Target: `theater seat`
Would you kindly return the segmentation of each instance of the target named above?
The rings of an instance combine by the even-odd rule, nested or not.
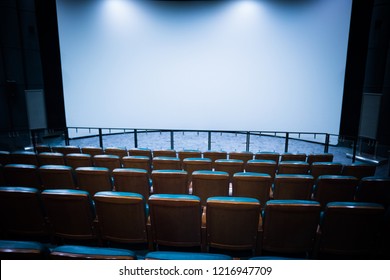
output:
[[[170,149],[161,149],[159,150],[153,150],[153,157],[174,157],[176,158],[177,156],[177,154],[176,150]]]
[[[153,170],[181,170],[182,168],[180,160],[178,157],[170,157],[164,156],[160,156],[158,157],[154,157],[152,161]]]
[[[188,194],[189,189],[188,188],[188,172],[181,170],[152,170],[153,193],[158,194]]]
[[[41,180],[43,189],[65,189],[63,188],[75,189],[76,185],[73,170],[70,166],[60,165],[44,165],[39,168],[39,173]]]
[[[231,250],[235,251],[248,250],[253,254],[255,254],[257,246],[258,230],[259,229],[261,206],[259,201],[253,198],[237,197],[212,197],[207,200],[206,213],[207,246],[208,250],[214,249]]]
[[[255,155],[255,159],[264,160],[271,160],[275,161],[277,166],[280,160],[280,154],[276,152],[271,152],[263,151],[261,152],[257,152]]]
[[[122,158],[123,167],[126,168],[130,168],[143,169],[147,171],[150,176],[151,172],[151,160],[149,157],[145,156],[137,156],[131,155],[133,156],[126,156]]]
[[[231,256],[223,254],[203,253],[193,252],[189,252],[167,251],[154,251],[146,254],[145,259],[146,260],[207,260],[214,261],[230,260],[234,259]]]
[[[321,203],[322,207],[325,208],[326,204],[330,202],[353,202],[355,198],[356,191],[359,181],[356,177],[351,176],[335,175],[323,175],[318,177],[316,183],[313,194],[313,199]]]
[[[147,228],[146,227],[148,215],[148,211],[145,199],[142,195],[136,193],[126,192],[111,192],[99,192],[94,195],[95,206],[98,219],[98,225],[101,239],[105,241],[110,241],[122,243],[147,243],[148,241]]]
[[[75,245],[64,245],[56,247],[52,250],[50,254],[50,258],[56,260],[103,260],[136,260],[137,258],[135,252],[125,249],[113,248],[95,247]]]
[[[360,180],[356,193],[356,198],[355,196],[356,201],[361,202],[369,202],[382,204],[386,210],[390,205],[390,177],[371,176],[373,177],[365,177]]]
[[[320,228],[319,249],[320,258],[328,258],[330,253],[332,257],[342,254],[348,258],[362,258],[367,259],[376,258],[379,233],[383,222],[384,214],[384,209],[382,205],[373,203],[345,202],[332,202],[327,204],[324,213]]]
[[[334,155],[330,153],[312,153],[307,156],[307,162],[311,165],[315,162],[333,162]]]
[[[108,147],[104,149],[105,154],[108,155],[115,155],[119,157],[121,160],[124,156],[128,156],[128,152],[126,148],[124,147]]]
[[[278,174],[308,174],[309,170],[310,167],[308,163],[304,161],[280,161],[278,167]]]
[[[232,195],[236,197],[249,197],[258,199],[263,206],[270,198],[270,193],[273,181],[272,177],[269,175],[264,173],[244,172],[240,172],[233,175],[233,181],[232,188],[233,186]]]
[[[254,154],[252,152],[246,151],[242,151],[240,152],[229,152],[228,156],[230,160],[231,159],[235,159],[242,160],[244,162],[244,166],[246,166],[246,163],[254,158]]]
[[[316,180],[319,176],[324,175],[341,175],[342,170],[343,166],[341,163],[331,162],[313,162],[310,167],[310,173]]]
[[[11,156],[9,151],[0,151],[0,164],[4,166],[5,165],[11,163]]]
[[[124,192],[132,192],[141,194],[145,199],[148,199],[150,194],[150,179],[149,175],[147,171],[143,169],[127,168],[118,168],[113,170],[113,177],[114,181],[115,191]]]
[[[97,240],[96,230],[94,225],[95,211],[92,199],[88,192],[80,190],[58,189],[57,190],[51,189],[42,191],[42,199],[48,218],[51,230],[54,236],[63,240]]]
[[[151,162],[152,156],[152,151],[150,149],[146,148],[132,148],[128,150],[129,157],[130,156],[143,156],[148,157]]]
[[[86,146],[85,147],[81,147],[81,153],[85,154],[89,154],[92,157],[96,155],[99,155],[104,154],[104,151],[102,147]]]
[[[227,172],[229,175],[230,181],[232,181],[233,175],[236,173],[245,171],[244,170],[244,162],[243,160],[231,159],[219,159],[215,161],[215,169],[216,171],[220,171]]]
[[[367,177],[374,176],[376,171],[376,165],[363,163],[351,163],[353,164],[348,164],[344,165],[342,171],[342,175],[349,176],[353,176],[359,179],[359,180],[365,177]]]
[[[36,165],[22,164],[8,164],[3,168],[5,180],[5,183],[10,186],[19,186],[36,188],[41,189],[41,181],[39,176],[38,169]]]
[[[203,152],[203,158],[208,158],[212,160],[212,167],[215,168],[215,166],[214,162],[218,159],[227,159],[227,152],[223,151],[215,151],[210,150]]]
[[[10,240],[0,240],[0,259],[3,260],[43,260],[47,259],[49,253],[49,249],[43,244],[39,242],[30,241]]]
[[[115,155],[107,154],[104,155],[97,155],[93,156],[93,162],[94,166],[99,167],[103,167],[107,168],[111,173],[114,169],[118,168],[122,168],[121,159],[119,156]]]
[[[149,201],[150,215],[151,223],[152,239],[157,249],[164,250],[160,246],[177,247],[194,247],[199,250],[202,241],[201,234],[201,219],[202,213],[200,199],[199,197],[193,195],[161,194],[158,194],[150,196]]]
[[[80,147],[72,145],[68,145],[64,146],[53,146],[52,149],[53,152],[56,152],[64,154],[66,156],[67,154],[74,153],[81,153]]]
[[[182,167],[184,170],[183,165],[183,160],[187,158],[202,158],[202,152],[198,150],[180,150],[182,151],[178,151],[177,154],[182,164]]]
[[[305,153],[282,153],[280,157],[280,161],[302,161],[306,162],[307,156]]]
[[[246,165],[245,170],[246,172],[250,172],[263,173],[268,174],[274,179],[277,169],[277,163],[273,160],[263,160],[255,159],[253,160],[249,160]]]
[[[11,160],[12,163],[17,164],[22,164],[33,165],[38,166],[39,164],[37,156],[35,152],[31,151],[15,151],[10,154]]]
[[[309,175],[293,174],[280,174],[275,177],[273,193],[273,198],[279,200],[283,199],[304,200],[310,200],[311,198],[314,184],[314,180],[313,176]]]
[[[45,241],[49,237],[49,233],[46,221],[44,209],[40,197],[40,192],[37,188],[17,187],[0,187],[0,214],[1,226],[4,236],[8,238],[18,238],[16,239],[24,238],[24,240],[40,240]]]
[[[70,153],[72,154],[67,154],[65,157],[66,161],[66,165],[71,166],[74,170],[78,168],[79,167],[91,167],[93,166],[92,157],[90,154],[78,153]]]
[[[189,182],[191,182],[192,178],[192,175],[194,171],[203,170],[212,170],[212,163],[211,159],[205,158],[187,158],[183,159],[183,168],[186,172],[187,170]]]
[[[63,154],[61,153],[46,152],[42,152],[37,155],[39,164],[40,166],[45,165],[65,165],[65,159]]]
[[[110,191],[113,189],[112,186],[111,178],[109,169],[104,167],[80,167],[75,170],[76,174],[77,185],[80,190],[84,190],[88,192],[92,197],[96,192],[103,191]]]
[[[196,195],[196,196],[200,197],[202,206],[206,206],[207,198],[215,196],[229,196],[229,175],[227,172],[219,171],[209,171],[201,170],[199,171],[194,171],[192,175],[192,194]]]
[[[312,256],[317,229],[320,221],[320,215],[321,207],[318,202],[306,200],[271,200],[266,203],[264,212],[263,221],[262,254],[266,254],[270,252],[280,254],[295,254],[305,258]]]

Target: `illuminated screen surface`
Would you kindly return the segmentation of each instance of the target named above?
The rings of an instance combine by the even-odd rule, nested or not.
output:
[[[312,0],[290,1],[273,0],[205,1],[84,0],[57,0],[57,7],[65,104],[67,126],[129,128],[223,130],[286,131],[339,133],[344,80],[352,0]]]

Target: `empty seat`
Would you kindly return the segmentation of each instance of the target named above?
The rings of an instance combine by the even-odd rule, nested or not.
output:
[[[291,174],[280,174],[275,177],[273,192],[273,198],[279,200],[285,199],[294,200],[310,200],[311,198],[314,184],[314,180],[313,176],[309,175]]]
[[[269,175],[264,173],[244,172],[240,172],[233,175],[233,188],[232,195],[239,197],[249,197],[258,199],[263,206],[267,202],[270,198],[270,193],[273,181],[272,177]]]
[[[152,170],[153,193],[160,194],[188,194],[188,172],[181,170]]]
[[[136,156],[130,155],[132,156],[126,156],[122,158],[123,167],[126,168],[133,168],[142,169],[146,170],[150,175],[151,171],[151,160],[149,157],[145,156]]]
[[[151,160],[153,156],[152,155],[152,151],[150,149],[146,148],[131,148],[133,149],[129,149],[128,152],[129,156],[144,156],[149,158],[149,160]]]
[[[356,201],[361,202],[369,202],[382,204],[386,210],[390,204],[390,177],[371,176],[373,177],[365,177],[360,180],[356,193]]]
[[[10,238],[16,237],[25,239],[26,240],[43,240],[48,237],[48,230],[46,222],[44,210],[40,198],[40,194],[39,190],[35,188],[19,187],[0,187],[0,212],[1,226],[5,237]]]
[[[79,153],[81,152],[80,147],[71,145],[67,145],[65,146],[53,146],[52,149],[53,152],[58,152],[64,154],[66,156],[68,154],[75,153]]]
[[[3,260],[42,260],[46,259],[49,252],[48,248],[43,244],[39,242],[30,241],[10,240],[0,240],[0,259]]]
[[[76,169],[76,178],[77,184],[79,189],[87,191],[92,197],[96,192],[103,191],[112,191],[112,184],[109,169],[102,167],[80,167]]]
[[[307,155],[307,162],[311,165],[315,162],[332,162],[334,157],[334,155],[330,153],[315,153]]]
[[[194,171],[192,175],[192,193],[200,198],[202,206],[206,206],[207,198],[215,196],[229,196],[229,183],[230,181],[228,172],[218,171],[207,171],[201,170],[203,171]]]
[[[177,157],[177,154],[175,150],[171,149],[162,149],[160,150],[153,150],[153,157]]]
[[[306,163],[307,155],[304,153],[289,153],[285,152],[287,153],[282,153],[280,156],[280,161],[305,161]]]
[[[378,245],[378,235],[383,221],[384,213],[384,209],[382,205],[373,203],[349,202],[333,202],[327,204],[320,227],[319,250],[319,254],[345,255],[349,258],[371,258],[375,257],[376,246]],[[327,259],[327,256],[322,255]]]
[[[70,153],[72,154],[67,154],[65,157],[66,161],[66,165],[70,166],[74,169],[76,169],[79,167],[91,167],[93,166],[92,157],[90,154],[76,153]]]
[[[280,154],[277,152],[273,152],[261,151],[263,152],[258,152],[254,154],[255,159],[264,160],[272,160],[276,162],[276,164],[278,164],[280,160]]]
[[[81,148],[81,153],[86,154],[92,155],[90,156],[92,157],[96,155],[104,154],[104,151],[102,147],[88,146],[84,147]]]
[[[245,168],[246,172],[252,172],[269,174],[272,178],[274,178],[277,170],[277,163],[273,160],[264,160],[254,159],[248,161]]]
[[[41,195],[44,206],[48,217],[50,228],[54,236],[66,240],[91,240],[96,239],[96,230],[94,226],[95,212],[92,200],[88,192],[80,190],[58,189],[57,190],[52,189],[48,190],[44,190]]]
[[[319,224],[321,207],[318,202],[305,200],[271,200],[266,203],[263,219],[263,229],[262,246],[263,254],[270,252],[281,254],[299,254],[303,257],[311,256],[313,252],[318,224]]]
[[[208,260],[212,261],[213,260],[217,261],[222,260],[230,260],[234,259],[231,256],[223,254],[203,253],[197,252],[163,251],[152,251],[154,252],[150,252],[145,255],[145,260]]]
[[[227,250],[249,250],[254,254],[257,247],[258,232],[259,228],[261,207],[260,203],[257,199],[240,197],[212,197],[207,200],[206,216],[207,246],[209,250],[212,248]]]
[[[304,161],[280,161],[278,167],[278,174],[308,174],[310,167],[308,163]]]
[[[183,166],[183,160],[187,158],[202,158],[202,152],[198,150],[182,150],[177,152],[179,158],[182,164],[182,168]]]
[[[69,259],[78,260],[133,260],[137,259],[135,252],[126,249],[114,248],[95,247],[78,245],[63,245],[54,248],[51,250],[50,257],[51,259],[60,260],[65,260]]]
[[[151,223],[152,241],[157,245],[157,249],[161,249],[160,246],[191,247],[195,247],[200,248],[202,240],[201,235],[201,227],[202,211],[199,197],[192,195],[157,194],[150,196],[149,200],[150,216]]]
[[[343,166],[341,163],[331,162],[313,162],[310,166],[310,173],[314,178],[315,179],[322,175],[341,175],[342,170]]]
[[[95,206],[98,219],[98,224],[101,240],[122,243],[147,243],[148,240],[146,224],[147,224],[148,212],[146,206],[145,198],[141,195],[137,193],[125,192],[99,192],[94,195]]]
[[[323,175],[318,177],[315,186],[313,194],[313,199],[321,203],[323,208],[330,202],[350,202],[354,201],[355,194],[359,181],[356,177],[351,176],[335,175]]]
[[[105,154],[110,155],[115,155],[119,157],[121,160],[124,156],[128,156],[128,152],[126,148],[124,147],[108,147],[104,149],[105,153]]]
[[[41,180],[43,189],[65,189],[63,188],[75,189],[76,185],[73,170],[70,166],[60,165],[44,165],[39,168],[39,173]]]
[[[33,165],[23,164],[8,164],[3,168],[5,180],[5,184],[12,186],[18,186],[31,187],[41,189],[41,183],[38,171],[37,166]]]
[[[223,171],[228,173],[229,175],[230,181],[232,181],[233,175],[236,173],[245,171],[244,170],[244,162],[243,160],[231,159],[219,159],[215,161],[215,170],[218,171]]]
[[[50,146],[48,145],[42,144],[37,145],[35,146],[35,150],[37,154],[44,152],[52,152],[52,150]]]
[[[122,192],[129,192],[138,193],[142,195],[145,199],[149,199],[150,189],[150,179],[149,174],[146,170],[142,169],[128,168],[119,168],[114,170],[112,174],[114,181],[115,190]]]
[[[253,159],[254,158],[254,154],[252,152],[246,151],[242,151],[240,152],[229,152],[228,156],[230,160],[231,159],[234,159],[243,160],[245,166],[248,161]]]
[[[153,170],[169,170],[167,169],[174,170],[180,170],[182,169],[180,159],[176,157],[171,157],[162,156],[158,157],[154,157],[153,160],[152,164],[153,166]]]
[[[45,165],[65,165],[65,158],[63,154],[62,153],[46,152],[42,152],[37,155],[39,164],[40,166]]]
[[[376,165],[363,163],[354,163],[350,164],[347,164],[343,166],[342,175],[351,176],[353,176],[359,179],[366,177],[374,176],[376,171]]]
[[[121,158],[118,156],[116,155],[106,154],[104,155],[97,155],[93,156],[93,162],[94,166],[99,167],[104,167],[109,169],[111,173],[114,169],[119,168],[121,168]]]
[[[11,163],[11,159],[10,152],[6,151],[0,151],[0,164],[4,166],[5,165]]]
[[[227,152],[223,151],[214,151],[210,150],[203,152],[203,158],[208,158],[212,160],[212,167],[215,168],[214,162],[218,159],[227,159]]]
[[[37,156],[35,152],[31,151],[15,151],[10,154],[11,158],[11,162],[17,164],[25,164],[34,165],[38,166],[39,164]]]
[[[0,186],[2,186],[6,184],[5,181],[3,167],[4,166],[0,164]]]
[[[183,169],[188,172],[189,177],[189,181],[193,180],[192,179],[192,175],[194,171],[203,170],[212,170],[212,163],[211,159],[207,158],[185,158],[183,161]]]

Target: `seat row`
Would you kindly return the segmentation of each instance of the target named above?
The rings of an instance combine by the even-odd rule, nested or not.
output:
[[[79,189],[86,190],[92,195],[100,191],[122,191],[139,193],[147,199],[152,194],[162,193],[169,194],[194,194],[200,197],[203,205],[205,205],[207,198],[213,196],[240,196],[258,198],[263,204],[270,199],[312,199],[318,201],[323,205],[331,201],[366,201],[382,203],[387,207],[390,202],[390,178],[369,176],[360,180],[356,177],[345,175],[320,175],[317,179],[313,175],[295,174],[278,174],[273,176],[267,173],[251,172],[238,172],[233,174],[225,171],[197,170],[190,172],[182,170],[153,170],[150,175],[147,170],[134,168],[117,168],[110,172],[109,168],[99,167],[79,167],[74,170],[70,166],[52,165],[45,165],[38,168],[34,165],[12,164],[7,164],[0,173],[0,185],[7,186],[20,186],[37,188],[41,190],[48,189]]]
[[[304,200],[275,200],[266,202],[263,208],[257,199],[245,197],[211,197],[207,199],[207,206],[202,208],[200,197],[193,195],[156,194],[151,196],[147,202],[140,194],[125,192],[98,192],[92,198],[87,192],[80,190],[46,190],[40,193],[36,188],[1,188],[0,194],[1,204],[2,233],[7,239],[17,235],[22,236],[25,240],[30,236],[45,235],[52,237],[52,245],[69,244],[81,240],[93,240],[102,247],[114,244],[147,244],[150,251],[162,251],[183,248],[212,253],[231,252],[231,256],[238,252],[248,252],[249,256],[275,254],[299,254],[303,257],[321,258],[331,254],[375,258],[386,252],[381,251],[389,244],[388,220],[385,220],[385,210],[382,205],[374,203],[350,202],[336,202],[328,203],[323,211],[319,202]]]

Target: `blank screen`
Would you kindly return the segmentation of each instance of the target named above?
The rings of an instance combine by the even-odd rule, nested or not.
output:
[[[226,130],[261,131],[286,131],[339,133],[344,80],[352,0],[311,0],[289,1],[277,0],[195,1],[57,0],[57,8],[67,126],[161,129]]]

